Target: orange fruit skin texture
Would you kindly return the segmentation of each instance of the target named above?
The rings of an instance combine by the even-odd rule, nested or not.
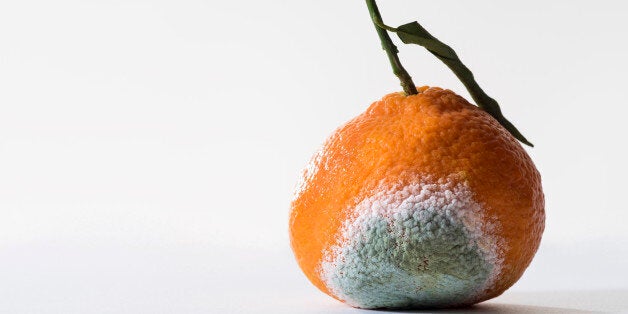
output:
[[[313,160],[310,168],[305,171],[303,181],[296,193],[291,205],[289,228],[291,245],[298,264],[309,280],[322,291],[339,300],[321,279],[320,266],[325,251],[338,243],[343,222],[350,218],[350,209],[382,184],[401,185],[411,184],[418,176],[435,180],[454,177],[464,182],[472,192],[475,201],[482,205],[485,219],[498,226],[493,232],[506,243],[498,251],[504,264],[493,285],[482,292],[469,303],[475,303],[497,297],[516,282],[530,263],[539,245],[544,228],[544,199],[540,176],[531,159],[516,139],[488,114],[451,91],[438,88],[421,87],[417,95],[406,96],[402,93],[393,93],[374,103],[363,113],[336,130]]]

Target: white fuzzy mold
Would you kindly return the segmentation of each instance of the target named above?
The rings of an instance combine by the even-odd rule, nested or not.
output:
[[[361,201],[352,211],[351,218],[344,222],[338,243],[326,251],[320,267],[321,277],[330,291],[339,298],[353,306],[363,308],[429,308],[462,305],[477,302],[478,295],[493,283],[501,268],[500,252],[501,240],[494,236],[496,225],[487,222],[489,217],[484,217],[481,205],[474,201],[471,193],[465,185],[445,183],[419,183],[401,187],[384,188],[375,194]]]

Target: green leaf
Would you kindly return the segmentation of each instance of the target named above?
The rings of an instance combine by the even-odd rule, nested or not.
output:
[[[483,91],[475,80],[473,74],[461,61],[453,49],[433,36],[416,21],[396,28],[396,33],[404,44],[416,44],[422,46],[438,58],[450,68],[468,90],[471,96],[478,106],[492,116],[517,139],[526,145],[533,146],[517,129],[517,128],[504,117],[497,101],[490,97]]]

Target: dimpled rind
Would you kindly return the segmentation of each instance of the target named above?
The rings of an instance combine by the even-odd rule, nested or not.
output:
[[[486,113],[449,90],[421,87],[418,95],[406,96],[400,93],[391,94],[372,104],[367,111],[336,130],[308,165],[295,192],[290,214],[290,240],[297,262],[310,281],[324,292],[355,307],[370,308],[403,308],[448,307],[477,303],[499,295],[520,278],[538,248],[544,227],[544,200],[539,173],[523,148],[504,128]]]

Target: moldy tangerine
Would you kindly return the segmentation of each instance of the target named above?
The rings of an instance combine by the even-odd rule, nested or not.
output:
[[[291,207],[290,220],[290,241],[299,265],[311,282],[324,292],[355,307],[366,308],[450,307],[473,304],[497,296],[513,284],[522,274],[538,248],[544,226],[544,198],[539,174],[530,158],[515,138],[488,114],[452,92],[438,88],[422,87],[417,95],[406,96],[402,93],[390,94],[370,106],[367,111],[341,127],[330,137],[305,170]]]
[[[390,94],[373,104],[363,113],[335,131],[313,158],[304,172],[291,205],[289,228],[291,245],[300,268],[314,285],[327,294],[354,307],[367,308],[435,308],[471,305],[500,295],[520,278],[538,249],[544,228],[544,199],[540,176],[532,161],[519,142],[533,146],[502,114],[498,104],[479,87],[472,73],[461,61],[453,49],[435,38],[415,21],[395,28],[385,25],[374,0],[365,0],[373,23],[396,76],[400,79],[404,92]],[[416,88],[410,76],[401,64],[388,32],[396,33],[404,43],[421,45],[448,66],[467,88],[478,108],[451,91],[426,87]]]

